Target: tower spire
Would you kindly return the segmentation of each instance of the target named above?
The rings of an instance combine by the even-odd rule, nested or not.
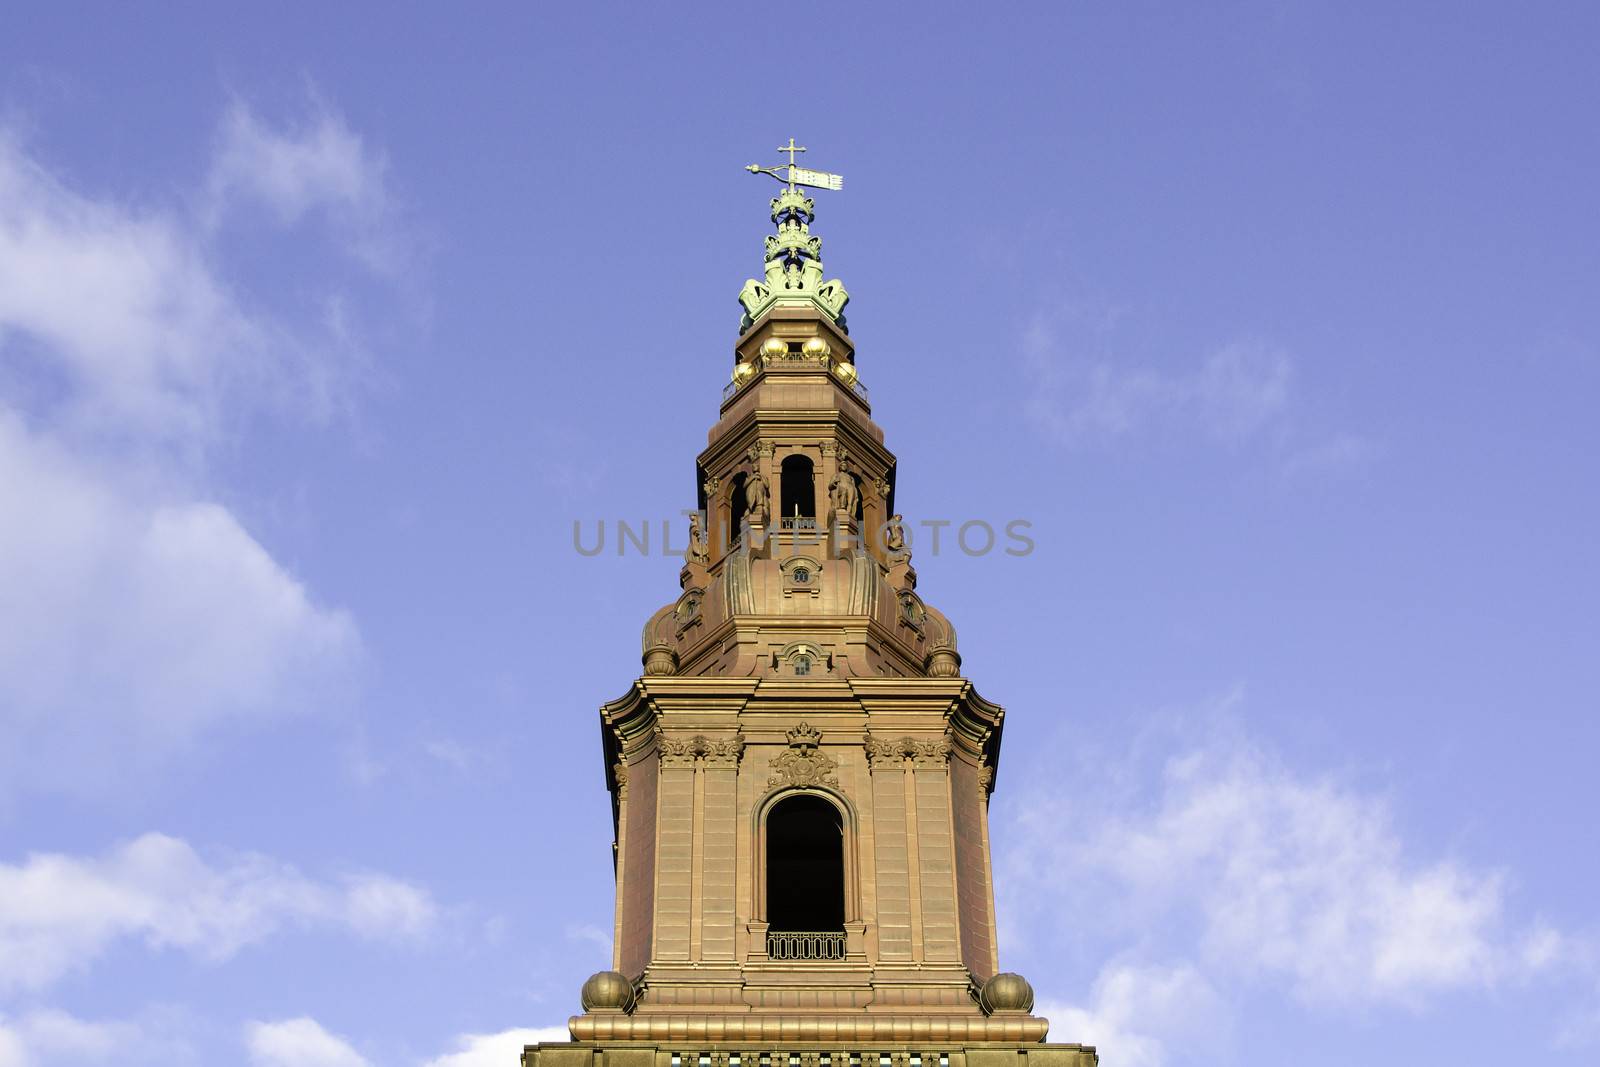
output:
[[[808,150],[791,139],[777,151],[789,154],[789,162],[770,167],[751,164],[745,169],[758,174],[766,174],[787,185],[771,202],[771,218],[777,232],[765,238],[764,282],[748,278],[738,297],[744,310],[739,333],[746,333],[760,317],[776,306],[813,306],[828,316],[841,330],[847,332],[843,311],[850,295],[838,279],[824,281],[820,237],[810,234],[809,227],[814,218],[814,200],[801,192],[799,187],[842,190],[843,176],[801,168],[794,162],[796,154]]]

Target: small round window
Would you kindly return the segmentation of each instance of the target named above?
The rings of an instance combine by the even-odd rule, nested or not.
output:
[[[810,574],[809,570],[803,567],[797,567],[792,572],[792,577],[795,583],[800,584],[807,584],[810,580]]]

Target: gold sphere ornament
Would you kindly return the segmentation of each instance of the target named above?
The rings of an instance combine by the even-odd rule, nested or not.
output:
[[[732,379],[734,383],[742,385],[749,381],[755,374],[755,370],[753,366],[746,362],[740,361],[736,365],[732,373]]]
[[[760,355],[767,360],[777,360],[788,354],[788,344],[778,337],[770,337],[760,346]]]
[[[980,1004],[984,1011],[990,1014],[1026,1014],[1034,1008],[1034,994],[1030,983],[1020,975],[1013,973],[1000,973],[990,977],[983,985],[980,992]]]
[[[825,358],[831,353],[831,348],[827,341],[820,337],[813,337],[805,342],[802,350],[804,355],[817,361]]]
[[[603,971],[593,975],[584,983],[580,995],[580,1002],[585,1012],[631,1012],[635,1003],[635,995],[631,981],[621,973],[613,971]]]
[[[852,364],[845,362],[840,362],[834,366],[833,370],[836,376],[847,385],[853,384],[857,376],[856,370]]]

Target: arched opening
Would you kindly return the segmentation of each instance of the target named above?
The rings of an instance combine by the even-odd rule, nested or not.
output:
[[[741,472],[733,477],[729,495],[731,507],[727,539],[730,546],[740,542],[747,513],[747,503],[745,494],[746,474]]]
[[[860,523],[864,521],[864,511],[865,497],[860,478],[853,474],[848,474],[856,489],[855,500],[854,518]]]
[[[786,457],[782,462],[780,490],[781,496],[781,516],[785,521],[796,518],[816,520],[815,487],[812,462],[807,456],[797,454]]]
[[[819,796],[802,794],[785,798],[773,806],[766,818],[766,900],[768,929],[774,933],[806,932],[843,934],[845,913],[843,826],[839,809]]]

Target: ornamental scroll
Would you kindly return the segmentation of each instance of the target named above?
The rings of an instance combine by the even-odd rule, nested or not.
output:
[[[877,738],[869,733],[864,736],[864,741],[870,768],[876,769],[880,766],[898,766],[909,760],[914,760],[917,765],[923,766],[947,763],[953,746],[949,736],[933,740],[920,740],[909,736],[896,739]]]

